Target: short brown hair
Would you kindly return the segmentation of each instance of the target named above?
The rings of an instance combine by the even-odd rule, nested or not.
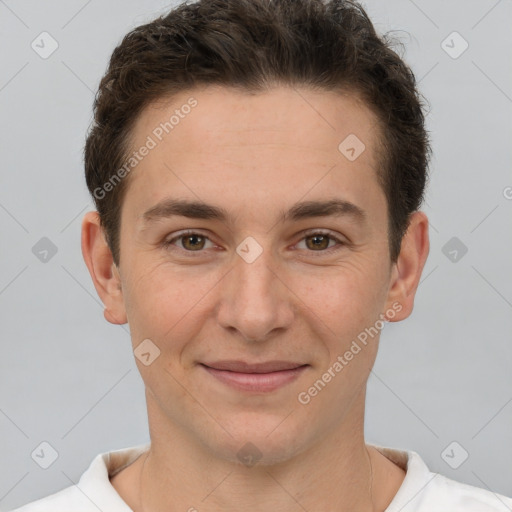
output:
[[[378,180],[387,199],[389,252],[392,263],[396,262],[411,213],[417,210],[423,201],[428,172],[428,162],[431,150],[424,122],[423,106],[412,71],[391,47],[392,41],[387,34],[379,37],[363,7],[352,0],[200,0],[193,3],[182,3],[165,15],[130,31],[115,49],[94,100],[94,121],[85,142],[84,159],[86,182],[100,216],[102,226],[116,265],[120,264],[120,212],[129,182],[129,175],[106,192],[103,187],[125,163],[129,155],[130,134],[141,111],[151,102],[197,86],[218,85],[254,93],[264,92],[275,84],[310,87],[318,90],[352,92],[358,94],[377,116],[380,124]]]

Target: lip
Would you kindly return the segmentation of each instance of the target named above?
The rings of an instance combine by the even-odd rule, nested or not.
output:
[[[232,372],[245,373],[267,373],[294,369],[304,365],[304,363],[279,360],[275,360],[259,363],[249,363],[239,360],[220,360],[220,361],[200,363],[211,368],[219,370],[227,370]]]
[[[238,390],[254,392],[270,392],[282,387],[297,379],[309,366],[298,363],[293,363],[281,361],[273,361],[265,363],[254,364],[250,364],[240,361],[220,361],[211,364],[216,366],[214,368],[202,363],[201,366],[211,375],[223,383]],[[234,370],[227,369],[227,367],[232,368]]]

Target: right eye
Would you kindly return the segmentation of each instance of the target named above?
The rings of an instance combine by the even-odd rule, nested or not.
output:
[[[191,230],[187,230],[181,232],[175,236],[170,239],[168,239],[163,242],[163,246],[167,249],[171,250],[175,250],[175,240],[181,240],[181,247],[178,247],[179,250],[190,253],[193,252],[203,252],[200,250],[204,249],[205,241],[211,241],[208,237],[198,232]]]

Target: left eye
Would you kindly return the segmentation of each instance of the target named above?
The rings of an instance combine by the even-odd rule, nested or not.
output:
[[[341,246],[345,245],[343,241],[328,232],[315,231],[306,234],[300,241],[305,241],[307,249],[312,249],[308,252],[315,252],[328,253],[339,248],[340,247],[328,247],[331,241],[337,242],[337,246]],[[212,243],[208,237],[197,232],[189,231],[191,232],[183,232],[177,236],[165,241],[163,245],[167,248],[170,248],[175,245],[175,241],[180,240],[181,242],[181,249],[187,252],[201,252],[205,247],[206,240]]]
[[[302,240],[306,240],[306,248],[314,248],[313,252],[329,252],[333,247],[329,247],[329,242],[332,241],[338,242],[338,245],[343,245],[342,241],[328,232],[313,232],[306,235]],[[308,245],[308,240],[312,242]]]

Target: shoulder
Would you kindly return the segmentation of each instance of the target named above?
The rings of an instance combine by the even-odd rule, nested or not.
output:
[[[89,467],[82,475],[78,483],[63,489],[55,493],[27,504],[9,512],[96,512],[100,511],[119,512],[131,512],[131,510],[111,484],[110,478],[132,463],[149,448],[150,444],[147,443],[99,454],[92,460]]]
[[[512,498],[507,497],[498,493],[482,488],[456,481],[438,473],[431,473],[432,477],[431,481],[425,488],[423,499],[420,498],[421,506],[417,512],[431,512],[449,510],[453,512],[512,512]]]
[[[390,460],[406,471],[406,476],[392,501],[384,512],[512,512],[512,498],[488,490],[451,479],[439,473],[432,472],[428,467],[419,454],[411,450],[401,450],[394,448],[372,445]]]
[[[70,486],[58,492],[27,504],[21,507],[11,511],[12,512],[70,512],[71,510],[74,512],[91,512],[91,507],[95,507],[80,490],[75,486]]]

